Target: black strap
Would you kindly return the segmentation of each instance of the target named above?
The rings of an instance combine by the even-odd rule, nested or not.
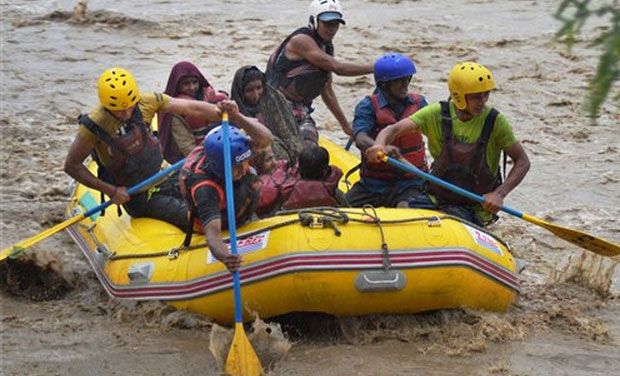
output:
[[[354,173],[359,170],[360,170],[362,163],[358,163],[357,165],[353,167],[345,174],[344,181],[347,186],[348,189],[350,189],[351,184],[348,180],[349,177]]]
[[[500,112],[495,109],[496,108],[492,108],[485,120],[482,132],[479,139],[475,157],[471,159],[470,166],[472,168],[478,165],[480,161],[486,154],[487,147],[490,137],[490,135],[494,127],[495,121]]]
[[[507,160],[507,156],[506,152],[502,150],[503,160],[503,181],[507,180],[506,179],[506,174]],[[500,179],[501,177],[502,173],[501,175],[500,173]]]
[[[444,141],[444,145],[448,145],[450,143],[452,136],[452,121],[449,106],[449,102],[445,101],[440,101],[441,111],[442,136]]]
[[[449,101],[440,101],[441,111],[442,138],[444,147],[447,153],[449,163],[452,163],[452,148],[450,147],[452,138],[452,122],[449,105]]]
[[[190,245],[193,233],[193,226],[195,218],[195,209],[192,202],[191,204],[190,202],[190,211],[189,224],[187,229],[186,230],[185,237],[183,242],[183,246],[187,248]]]

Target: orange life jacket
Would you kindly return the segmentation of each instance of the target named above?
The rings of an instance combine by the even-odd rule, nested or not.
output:
[[[395,113],[389,106],[381,107],[379,104],[379,92],[370,97],[375,115],[375,127],[369,135],[372,139],[376,139],[379,132],[387,126],[395,123],[400,120],[408,117],[421,108],[420,106],[423,100],[423,96],[413,93],[409,93],[410,102],[405,108],[402,114],[397,119]],[[428,171],[428,168],[425,151],[425,144],[421,133],[418,132],[414,133],[408,132],[396,138],[391,144],[398,147],[403,157],[418,168],[424,171]],[[366,177],[383,180],[392,180],[405,178],[409,179],[415,176],[411,174],[404,174],[398,169],[386,163],[372,163],[368,162],[364,154],[362,154],[362,163],[360,171],[362,177]]]

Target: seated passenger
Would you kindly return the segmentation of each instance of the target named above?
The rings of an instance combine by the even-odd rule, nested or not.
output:
[[[172,98],[165,94],[155,93],[142,95],[132,75],[124,69],[116,67],[105,71],[99,78],[98,89],[100,104],[88,114],[79,116],[79,131],[70,148],[65,161],[64,170],[79,183],[97,190],[110,197],[113,204],[122,205],[132,217],[150,217],[168,222],[184,230],[188,228],[187,207],[175,186],[169,181],[130,197],[126,188],[136,185],[160,171],[163,160],[159,145],[149,126],[157,110],[185,116],[197,117],[215,122],[220,120],[220,111],[215,105],[203,102]],[[99,166],[98,176],[94,176],[83,163],[86,158],[92,154]]]
[[[329,152],[324,148],[312,143],[307,143],[300,155],[297,168],[290,168],[286,170],[276,168],[269,174],[261,175],[262,188],[257,213],[265,215],[271,214],[281,209],[287,210],[321,206],[346,206],[347,202],[342,193],[338,188],[338,183],[343,174],[338,167],[329,165]]]
[[[404,55],[393,53],[382,56],[375,62],[374,73],[376,88],[373,94],[364,98],[356,107],[353,127],[356,144],[362,153],[360,173],[361,179],[345,195],[351,206],[360,207],[367,204],[377,207],[407,207],[410,196],[419,194],[424,188],[424,181],[412,174],[406,174],[386,163],[374,163],[369,161],[363,153],[372,145],[378,133],[385,127],[411,115],[428,104],[423,96],[407,91],[412,78],[416,71],[414,63]],[[420,133],[407,133],[393,141],[387,148],[388,153],[399,155],[422,170],[428,171],[423,138]]]
[[[158,116],[158,135],[164,159],[170,163],[174,163],[186,157],[196,146],[201,144],[202,140],[209,130],[216,126],[218,122],[213,123],[199,117],[183,116],[159,111]],[[227,99],[227,95],[222,92],[217,92],[209,83],[196,66],[189,62],[183,61],[174,65],[170,73],[164,94],[177,98],[197,100],[215,104],[222,100]]]
[[[222,241],[220,230],[228,228],[225,188],[225,178],[223,129],[217,126],[205,138],[202,145],[194,149],[187,158],[179,176],[181,190],[189,203],[190,209],[189,215],[195,232],[205,233],[208,246],[214,257],[225,264],[229,270],[234,271],[239,267],[240,259],[238,255],[231,255]],[[240,126],[247,134],[234,126],[230,127],[229,137],[231,149],[234,201],[237,225],[241,225],[251,219],[255,212],[260,188],[260,183],[255,175],[250,172],[249,161],[255,148],[266,148],[272,141],[272,136],[269,130],[255,119],[247,117],[240,113],[235,103],[226,101],[222,108],[229,112],[231,121]]]
[[[274,137],[273,147],[275,156],[278,160],[283,159],[295,164],[298,156],[303,146],[303,141],[293,113],[285,97],[278,91],[265,84],[265,75],[256,66],[245,66],[236,71],[232,84],[231,93],[232,99],[236,101],[240,110],[244,115],[256,118],[270,129]]]

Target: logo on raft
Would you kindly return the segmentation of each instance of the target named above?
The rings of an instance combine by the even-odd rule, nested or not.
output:
[[[473,239],[476,243],[484,247],[501,256],[503,255],[502,249],[500,247],[497,241],[491,236],[479,230],[466,225],[465,225]]]
[[[266,231],[268,232],[261,233],[237,240],[237,251],[240,255],[259,250],[266,248],[268,241],[270,231]],[[209,250],[207,250],[207,263],[217,262],[218,261],[214,258]],[[227,248],[229,252],[231,251],[229,242]]]

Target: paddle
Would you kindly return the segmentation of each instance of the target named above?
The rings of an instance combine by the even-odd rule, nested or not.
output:
[[[247,376],[260,375],[262,371],[260,362],[250,342],[245,333],[242,318],[242,306],[240,286],[240,275],[238,269],[233,275],[234,298],[235,310],[235,332],[229,353],[225,365],[225,372],[230,375],[235,376]],[[228,115],[225,111],[222,115],[222,123],[224,143],[225,188],[226,194],[226,201],[229,230],[229,236],[231,252],[234,256],[238,253],[237,246],[235,214],[234,201],[232,172],[231,149],[229,135]]]
[[[103,210],[111,205],[113,201],[109,200],[89,210],[82,214],[77,215],[40,233],[4,249],[0,253],[0,262],[8,257],[15,258],[22,254],[24,250],[46,238],[98,212]],[[141,191],[146,188],[159,183],[161,179],[182,167],[184,160],[182,160],[128,189],[128,194],[132,195]]]
[[[512,215],[544,228],[561,238],[578,246],[603,256],[615,256],[620,254],[620,246],[611,242],[598,238],[586,233],[552,224],[540,219],[518,211],[507,206],[502,206],[500,209],[505,212]],[[428,173],[423,172],[408,162],[406,163],[387,156],[384,158],[388,163],[405,171],[415,174],[424,179],[479,203],[484,203],[483,197],[440,179]]]

